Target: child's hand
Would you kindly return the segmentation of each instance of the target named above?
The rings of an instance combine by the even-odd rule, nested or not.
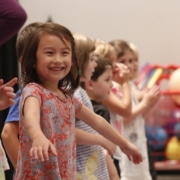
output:
[[[116,149],[116,145],[111,142],[102,136],[101,135],[102,138],[101,143],[102,147],[108,151],[110,155],[113,155],[115,153]]]
[[[7,108],[15,102],[14,99],[16,95],[14,92],[13,86],[14,86],[16,82],[17,84],[17,78],[14,78],[5,84],[2,83],[4,83],[2,79],[0,79],[0,109],[4,109]]]
[[[128,67],[125,65],[121,63],[116,63],[113,73],[113,80],[120,84],[122,84],[129,81],[129,77],[130,73]]]
[[[57,152],[54,145],[46,138],[44,137],[39,137],[35,139],[34,140],[32,144],[32,148],[30,150],[30,156],[34,158],[35,159],[42,161],[50,160],[49,159],[49,153],[50,151],[53,155],[57,156]]]
[[[135,162],[133,163],[138,164],[142,162],[143,160],[142,156],[138,149],[132,144],[129,142],[127,142],[127,146],[123,147],[120,147],[120,148],[122,151],[124,153],[128,156],[129,160]]]
[[[145,91],[147,92],[144,93],[143,100],[146,104],[147,106],[151,106],[156,103],[159,98],[161,94],[160,95],[160,90],[159,86],[156,86],[156,85],[151,88]]]

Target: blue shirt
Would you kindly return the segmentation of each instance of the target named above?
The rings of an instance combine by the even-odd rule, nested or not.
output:
[[[22,88],[20,88],[16,93],[15,104],[11,106],[8,114],[6,118],[5,123],[19,121],[19,105],[20,97],[22,90]]]

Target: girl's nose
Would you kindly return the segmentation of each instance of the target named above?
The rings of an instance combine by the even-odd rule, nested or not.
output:
[[[53,61],[56,62],[61,62],[62,61],[62,57],[59,55],[57,55],[55,56]]]

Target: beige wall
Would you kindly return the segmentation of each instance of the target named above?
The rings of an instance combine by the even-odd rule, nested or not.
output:
[[[119,38],[134,42],[137,46],[140,52],[140,63],[143,64],[147,62],[165,65],[172,64],[180,64],[180,19],[179,21],[180,13],[180,0],[20,0],[20,2],[26,10],[28,14],[28,19],[26,24],[36,21],[46,21],[50,15],[54,22],[60,23],[64,25],[74,32],[79,32],[94,38],[100,38],[107,41],[114,39]]]

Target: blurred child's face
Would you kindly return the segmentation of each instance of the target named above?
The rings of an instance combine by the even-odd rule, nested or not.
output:
[[[86,68],[84,72],[86,73],[84,73],[85,79],[84,78],[85,82],[87,79],[89,81],[90,80],[95,68],[97,65],[96,60],[95,62],[94,52],[91,52],[89,56],[89,60]]]
[[[37,74],[39,75],[41,81],[46,85],[46,83],[52,82],[53,83],[57,83],[62,79],[69,73],[72,63],[72,56],[71,45],[68,41],[64,39],[64,42],[58,37],[54,35],[46,33],[43,33],[41,36],[36,54],[37,60],[36,66],[35,66]]]
[[[130,50],[126,50],[125,54],[119,58],[117,58],[116,62],[119,63],[121,63],[127,66],[130,72],[130,78],[131,80],[133,76],[134,77],[137,72],[137,63],[136,59],[134,55]]]
[[[96,100],[100,100],[100,101],[105,98],[107,97],[111,90],[112,86],[112,68],[108,67],[110,68],[108,68],[100,75],[96,81],[92,81],[92,80],[90,81],[91,87],[91,91],[93,95],[96,99]]]

